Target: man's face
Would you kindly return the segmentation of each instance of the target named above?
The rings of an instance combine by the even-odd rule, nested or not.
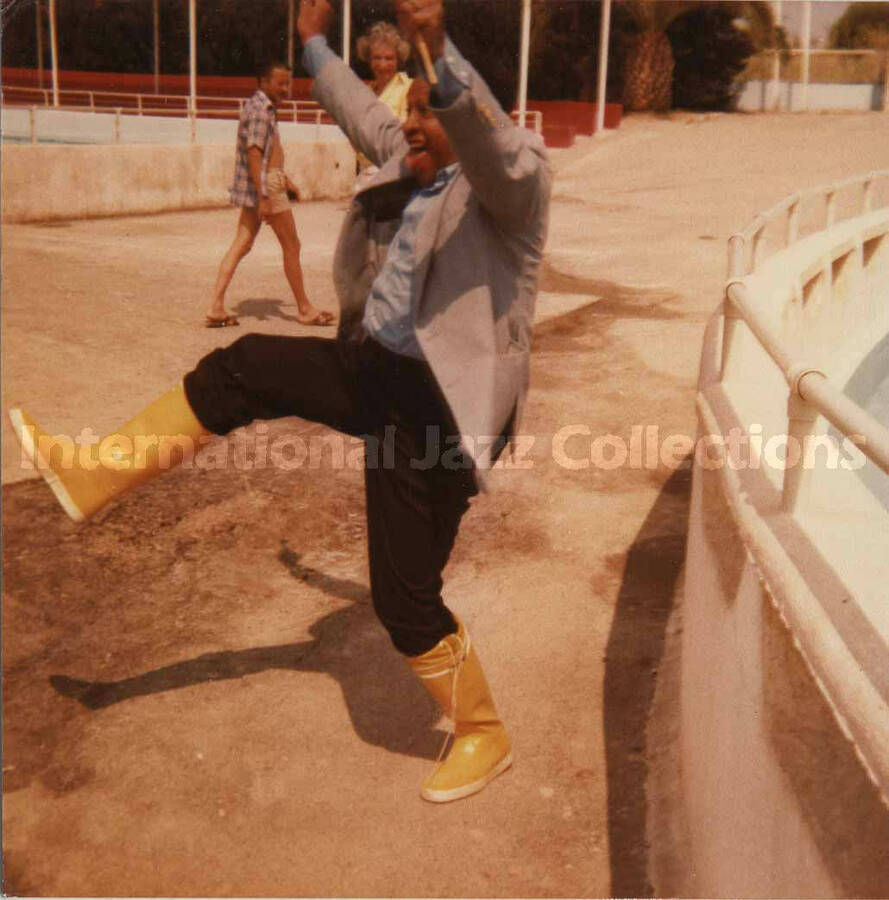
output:
[[[386,42],[379,41],[371,45],[370,52],[370,66],[377,87],[379,91],[389,83],[397,71],[398,63],[396,49]]]
[[[409,149],[406,159],[407,164],[420,184],[425,187],[432,183],[438,170],[457,160],[447,136],[437,117],[428,107],[430,92],[429,84],[421,78],[417,78],[412,81],[408,94],[409,114],[403,126],[403,130],[409,145]]]
[[[284,100],[286,99],[289,91],[290,77],[290,73],[286,68],[276,67],[272,71],[267,77],[263,77],[260,82],[260,87],[266,95],[276,107]]]

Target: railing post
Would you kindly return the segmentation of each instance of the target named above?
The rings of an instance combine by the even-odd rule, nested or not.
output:
[[[789,206],[788,211],[785,244],[788,248],[797,242],[799,234],[799,211],[800,199],[798,195]]]
[[[777,47],[773,49],[772,76],[772,93],[771,102],[767,104],[769,110],[776,111],[780,109],[781,101],[781,82],[780,59],[780,49]],[[775,23],[780,26],[780,21]]]
[[[823,374],[811,369],[804,369],[791,378],[788,411],[787,457],[782,480],[782,510],[792,515],[799,513],[806,506],[809,496],[814,458],[808,459],[807,450],[816,432],[816,425],[819,415],[816,409],[801,396],[800,384],[803,378],[816,374]]]
[[[742,235],[738,234],[733,234],[728,241],[728,278],[743,278],[746,273],[744,259],[745,241]]]
[[[744,327],[744,323],[729,294],[729,288],[733,281],[737,281],[743,278],[745,274],[745,242],[743,236],[739,234],[734,234],[728,240],[728,272],[729,282],[726,288],[723,303],[723,337],[721,355],[720,380],[723,381],[730,377],[732,366],[732,361],[737,350],[739,332]]]
[[[754,234],[752,240],[752,262],[751,270],[755,272],[761,262],[765,244],[764,239],[765,221],[757,229]]]
[[[889,112],[889,49],[887,49],[884,54],[884,78],[882,104],[882,111]]]
[[[30,141],[32,144],[37,143],[36,132],[36,108],[32,105],[29,109],[29,119]]]

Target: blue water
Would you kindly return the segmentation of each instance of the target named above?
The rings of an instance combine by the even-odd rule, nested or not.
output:
[[[889,427],[889,335],[886,335],[859,366],[847,385],[844,392],[883,425]],[[868,460],[868,464],[857,472],[861,480],[880,501],[885,509],[889,509],[889,477]]]

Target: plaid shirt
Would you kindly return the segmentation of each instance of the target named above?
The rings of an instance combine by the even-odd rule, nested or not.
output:
[[[262,194],[266,194],[266,180],[268,163],[277,133],[277,124],[274,106],[262,90],[257,90],[254,94],[244,105],[239,120],[234,181],[230,191],[231,201],[234,205],[244,207],[255,207],[259,205],[256,189],[250,177],[247,161],[247,151],[249,147],[255,146],[261,149],[263,154],[261,174]]]

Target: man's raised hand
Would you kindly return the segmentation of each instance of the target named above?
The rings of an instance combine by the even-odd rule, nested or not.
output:
[[[445,36],[444,17],[444,5],[442,0],[393,0],[399,28],[412,45],[416,46],[418,37],[423,39],[433,60],[437,59],[443,52]]]
[[[300,0],[297,28],[303,46],[313,37],[319,35],[326,36],[334,16],[333,8],[328,0]]]

